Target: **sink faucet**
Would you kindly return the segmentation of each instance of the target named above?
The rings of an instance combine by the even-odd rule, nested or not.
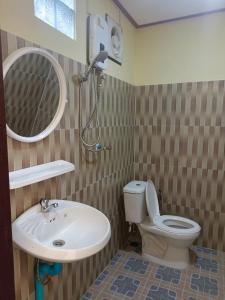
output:
[[[49,199],[43,199],[43,197],[40,201],[41,209],[42,212],[48,212],[51,208],[55,208],[58,207],[58,203],[56,202],[57,203],[53,203],[49,205]]]

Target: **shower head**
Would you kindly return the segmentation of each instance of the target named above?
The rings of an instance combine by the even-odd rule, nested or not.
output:
[[[101,67],[97,66],[97,63],[102,62],[100,63],[104,63],[104,62],[108,57],[108,52],[106,51],[100,51],[94,59],[90,64],[87,70],[84,75],[85,76],[82,76],[81,80],[82,82],[87,80],[89,75],[89,74],[93,68],[96,68],[101,70]]]
[[[96,62],[101,62],[103,63],[108,57],[108,52],[106,51],[100,51],[98,55],[96,56],[91,65],[98,63]]]

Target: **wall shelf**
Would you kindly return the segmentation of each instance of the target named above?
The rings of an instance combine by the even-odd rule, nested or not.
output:
[[[19,188],[35,183],[39,182],[58,176],[75,170],[75,166],[71,163],[63,160],[58,160],[56,161],[26,168],[10,172],[9,173],[10,189],[15,189]]]

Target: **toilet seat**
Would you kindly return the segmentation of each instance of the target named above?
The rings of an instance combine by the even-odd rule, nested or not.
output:
[[[177,216],[169,215],[160,215],[158,200],[157,194],[153,182],[149,179],[146,186],[146,201],[148,213],[152,224],[160,231],[164,233],[164,235],[170,235],[176,237],[182,238],[187,238],[193,236],[198,235],[201,229],[198,223],[186,218]],[[154,230],[151,226],[151,230]]]
[[[198,223],[195,222],[189,219],[182,217],[170,215],[162,215],[154,218],[153,222],[155,226],[162,230],[172,234],[186,236],[186,235],[190,236],[190,235],[198,233],[201,229]]]

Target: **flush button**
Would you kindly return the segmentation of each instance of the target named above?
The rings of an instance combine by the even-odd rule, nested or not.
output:
[[[136,183],[136,186],[140,186],[141,184],[140,183]]]

